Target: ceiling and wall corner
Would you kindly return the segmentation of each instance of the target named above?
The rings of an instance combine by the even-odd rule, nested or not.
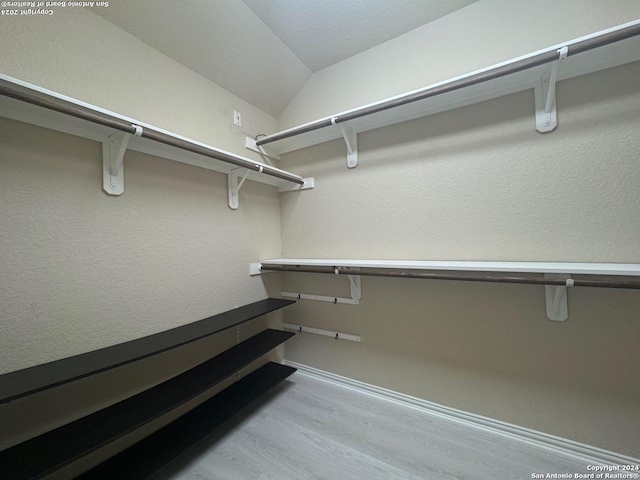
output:
[[[115,2],[108,8],[90,10],[162,53],[271,115],[279,114],[313,73],[279,38],[241,1],[218,1],[196,0],[186,3],[163,0],[137,0],[133,2]]]
[[[391,2],[380,0],[280,0],[276,1],[242,0],[222,1],[192,0],[188,4],[166,0],[138,0],[134,2],[114,2],[107,8],[90,10],[169,57],[271,115],[278,116],[316,71],[357,54],[469,5],[479,0],[395,0]]]
[[[478,1],[479,0],[395,0],[391,2],[387,0],[325,0],[321,2],[304,0],[281,0],[275,1],[253,0],[243,0],[246,5],[314,72],[378,45],[420,26],[435,20]]]

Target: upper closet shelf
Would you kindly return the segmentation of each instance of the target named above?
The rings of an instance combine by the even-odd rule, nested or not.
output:
[[[264,163],[249,159],[139,121],[10,77],[0,73],[0,116],[97,141],[103,143],[103,188],[110,195],[121,195],[124,191],[124,170],[123,159],[125,151],[129,149],[175,161],[227,174],[229,178],[229,206],[234,209],[238,207],[238,192],[246,179],[277,186],[281,192],[311,188],[314,179],[307,179]]]
[[[346,143],[348,152],[348,166],[352,167],[357,164],[357,133],[471,104],[504,95],[534,88],[536,100],[536,128],[543,132],[553,130],[556,125],[555,102],[555,85],[557,81],[640,60],[640,19],[632,22],[605,30],[457,77],[387,99],[332,115],[261,138],[256,142],[257,146],[274,155],[291,151],[343,137]]]

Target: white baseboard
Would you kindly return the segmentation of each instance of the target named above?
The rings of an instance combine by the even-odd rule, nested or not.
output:
[[[446,420],[487,431],[541,448],[595,465],[619,465],[640,464],[640,460],[627,456],[545,433],[456,409],[348,378],[291,361],[285,360],[285,364],[295,368],[302,374],[323,380],[328,382],[405,406],[410,407]]]

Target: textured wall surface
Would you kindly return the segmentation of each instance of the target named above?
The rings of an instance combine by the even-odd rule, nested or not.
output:
[[[429,85],[569,40],[640,18],[640,2],[633,0],[612,0],[605,2],[597,0],[482,0],[465,8],[315,73],[279,117],[279,128],[283,129]]]
[[[0,188],[1,247],[4,268],[0,272],[3,323],[0,343],[2,373],[148,335],[265,298],[267,294],[261,280],[247,276],[247,265],[253,260],[280,253],[279,194],[272,186],[250,182],[243,188],[241,209],[234,211],[227,207],[227,180],[225,175],[132,152],[126,154],[126,191],[121,197],[107,196],[101,189],[102,155],[99,143],[2,119],[1,137]]]
[[[529,261],[640,262],[638,208],[640,202],[638,157],[640,150],[638,139],[640,95],[637,79],[640,62],[558,83],[558,129],[544,136],[535,130],[533,90],[359,134],[358,168],[346,169],[344,141],[338,140],[287,154],[283,166],[303,176],[316,176],[317,189],[283,196],[282,221],[284,255],[291,258],[372,258]]]
[[[240,194],[241,209],[228,209],[227,176],[131,151],[125,155],[125,193],[116,198],[102,192],[102,146],[96,142],[4,119],[0,123],[0,367],[0,374],[122,342],[189,323],[267,297],[280,291],[247,274],[248,263],[259,258],[281,255],[279,195],[274,187],[248,181]],[[83,9],[61,9],[52,17],[2,19],[0,67],[1,72],[246,156],[243,133],[231,124],[234,107],[242,111],[245,131],[274,131],[276,120],[166,57],[101,18]],[[236,344],[233,330],[159,356],[0,406],[0,449],[133,394],[194,365]],[[241,338],[247,338],[268,324],[277,326],[280,316],[272,314],[240,327]],[[168,415],[108,448],[112,453],[170,420]],[[68,478],[107,455],[102,450],[51,478]],[[189,403],[191,407],[216,391],[211,391]]]
[[[639,263],[640,130],[640,62],[562,82],[558,86],[558,130],[544,135],[535,131],[533,91],[523,92],[420,119],[359,134],[359,166],[346,169],[344,142],[334,141],[285,155],[282,166],[302,175],[316,177],[316,189],[282,197],[283,256],[290,258],[327,258],[611,262]],[[634,456],[640,456],[640,352],[635,343],[640,333],[638,292],[588,288],[569,290],[569,319],[563,324],[546,319],[543,287],[373,278],[363,277],[361,306],[302,301],[284,314],[287,322],[362,336],[361,344],[306,334],[299,335],[286,346],[287,359],[454,407]],[[347,280],[312,274],[286,274],[283,290],[311,294],[348,296]]]

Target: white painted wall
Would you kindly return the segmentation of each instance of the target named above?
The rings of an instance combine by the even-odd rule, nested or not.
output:
[[[0,362],[0,374],[96,349],[183,325],[272,295],[269,286],[247,274],[248,262],[281,254],[279,195],[274,187],[247,181],[241,193],[241,208],[234,212],[228,208],[226,175],[129,151],[125,156],[125,194],[116,198],[102,192],[102,148],[100,143],[4,119],[0,121]],[[243,147],[244,135],[232,123],[233,108],[241,110],[245,132],[275,131],[277,120],[163,55],[86,9],[58,9],[53,17],[2,18],[0,30],[0,72],[240,154],[251,156]],[[235,344],[235,331],[229,331],[175,352],[0,406],[0,449],[122,398],[175,374]],[[277,323],[277,316],[272,315],[241,327],[243,339],[268,323]],[[74,472],[60,472],[56,478],[70,478]]]
[[[558,83],[558,129],[546,135],[535,132],[533,90],[359,134],[359,167],[347,170],[343,141],[330,142],[284,155],[282,167],[317,179],[314,191],[294,193],[282,199],[283,256],[291,258],[353,258],[514,261],[639,262],[640,120],[640,62]],[[640,334],[640,295],[635,291],[579,289],[569,292],[569,321],[560,324],[546,319],[543,287],[364,278],[361,306],[300,302],[284,314],[287,322],[361,335],[361,344],[302,334],[287,345],[287,359],[451,406],[630,455],[640,456],[640,352],[634,343]],[[533,2],[485,0],[315,74],[279,119],[282,128],[402,92],[639,17],[639,2]],[[346,280],[311,274],[286,274],[283,290],[313,294],[349,296]]]

